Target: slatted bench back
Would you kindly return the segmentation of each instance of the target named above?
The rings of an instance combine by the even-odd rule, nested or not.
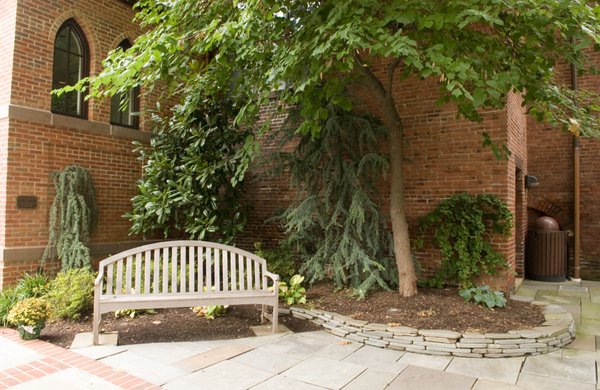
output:
[[[171,241],[151,244],[125,251],[101,261],[99,266],[101,285],[101,295],[158,294],[213,292],[263,290],[267,290],[266,260],[246,251],[227,245],[201,241]]]

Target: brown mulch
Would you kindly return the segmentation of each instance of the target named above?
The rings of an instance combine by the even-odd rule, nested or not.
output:
[[[308,289],[309,306],[350,316],[357,319],[388,324],[395,324],[422,329],[446,329],[461,332],[504,332],[515,329],[526,329],[541,325],[544,318],[539,307],[520,302],[509,301],[507,307],[491,310],[472,303],[466,303],[457,293],[457,289],[419,289],[419,294],[410,298],[402,298],[395,292],[378,292],[370,294],[367,299],[359,301],[349,296],[349,291],[334,292],[330,284],[320,284]],[[111,313],[103,315],[102,328],[105,332],[119,331],[119,345],[158,342],[168,342],[242,338],[255,335],[249,327],[260,325],[260,311],[258,306],[231,306],[225,316],[209,320],[197,316],[188,308],[157,310],[155,314],[142,315],[134,318],[126,317],[115,318]],[[77,333],[91,331],[91,317],[80,321],[59,321],[47,324],[41,335],[41,339],[63,347],[68,347]],[[307,321],[294,318],[288,315],[280,315],[280,322],[294,332],[317,330],[321,328]]]
[[[459,332],[504,333],[512,330],[533,328],[541,325],[544,321],[541,307],[522,302],[508,300],[506,307],[501,308],[489,309],[477,304],[465,302],[463,298],[458,295],[458,288],[420,288],[418,294],[409,298],[403,298],[393,292],[376,292],[371,294],[364,300],[351,299],[349,291],[331,292],[331,286],[319,285],[309,289],[307,296],[313,307],[346,315],[355,319],[386,324],[396,324],[421,329],[440,329],[451,330]]]

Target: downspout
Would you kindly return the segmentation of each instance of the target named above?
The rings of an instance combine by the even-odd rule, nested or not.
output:
[[[573,133],[574,181],[574,272],[572,280],[579,282],[581,281],[580,276],[580,141],[579,130]],[[571,65],[571,82],[573,91],[577,91],[578,87],[577,72],[576,66],[573,62]]]

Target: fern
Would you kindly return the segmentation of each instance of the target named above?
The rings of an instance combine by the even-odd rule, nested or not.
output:
[[[78,166],[68,166],[63,170],[53,174],[53,178],[56,194],[49,212],[49,235],[48,242],[41,260],[42,265],[49,259],[57,257],[62,261],[62,272],[72,268],[91,267],[91,258],[88,246],[91,234],[97,223],[98,214],[95,197],[95,190],[90,173],[85,169]]]
[[[309,284],[331,276],[337,288],[350,287],[361,298],[371,289],[377,286],[388,290],[397,283],[390,235],[386,229],[386,223],[374,199],[379,199],[376,183],[388,167],[388,159],[377,151],[377,141],[385,138],[387,130],[372,118],[345,112],[330,106],[329,114],[318,139],[306,135],[296,139],[293,114],[289,120],[286,133],[280,140],[280,150],[286,150],[283,146],[293,141],[298,142],[293,152],[281,152],[274,155],[276,175],[289,168],[290,184],[297,189],[297,199],[280,217],[285,229],[287,240],[298,252],[304,262],[299,273],[307,275]]]

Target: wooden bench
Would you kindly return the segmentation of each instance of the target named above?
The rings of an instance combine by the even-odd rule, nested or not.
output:
[[[99,265],[99,274],[95,281],[94,294],[93,344],[98,346],[101,317],[104,313],[125,309],[148,309],[202,306],[212,305],[255,304],[262,304],[261,321],[267,318],[271,320],[273,332],[276,332],[278,321],[278,302],[279,276],[268,272],[266,260],[246,251],[234,247],[216,243],[200,241],[169,241],[151,244],[127,250],[101,261]],[[266,306],[272,306],[272,315],[267,313]]]

